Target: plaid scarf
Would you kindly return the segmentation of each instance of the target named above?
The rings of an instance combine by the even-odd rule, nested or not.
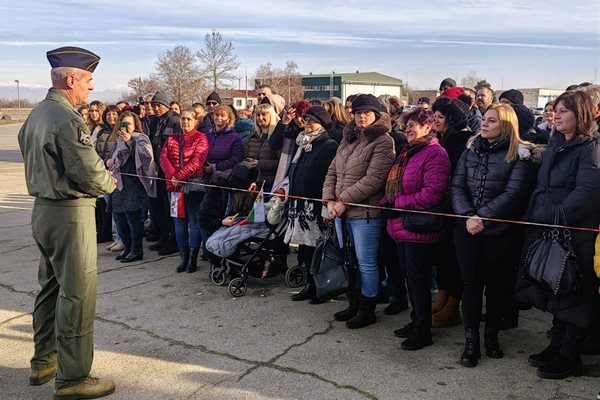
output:
[[[427,135],[411,142],[406,147],[397,158],[388,175],[387,181],[386,182],[385,197],[386,202],[390,204],[394,204],[394,200],[399,192],[399,184],[403,178],[404,173],[409,159],[415,154],[429,144],[431,140],[435,137],[435,133],[433,131]]]

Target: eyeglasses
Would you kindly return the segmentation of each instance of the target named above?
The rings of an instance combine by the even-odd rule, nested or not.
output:
[[[207,101],[206,104],[209,105],[218,105],[219,103],[215,101]]]

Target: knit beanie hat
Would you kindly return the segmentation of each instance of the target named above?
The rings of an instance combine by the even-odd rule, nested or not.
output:
[[[432,105],[432,112],[440,112],[446,119],[446,125],[451,128],[462,129],[466,126],[467,119],[466,119],[469,112],[469,106],[461,100],[455,99],[451,99],[447,97],[439,97]]]
[[[456,86],[456,82],[454,79],[450,78],[446,78],[440,83],[439,90],[441,91],[445,90],[443,89],[451,88]]]
[[[168,108],[170,108],[170,103],[167,96],[163,92],[157,91],[154,95],[152,99],[151,103],[156,103],[161,104],[167,107]]]
[[[242,189],[246,189],[254,182],[258,179],[259,172],[258,167],[249,164],[245,162],[242,162],[234,166],[229,177],[229,183],[232,188]]]
[[[304,118],[309,117],[317,122],[326,129],[330,129],[332,124],[331,115],[323,107],[319,106],[313,106],[304,113]]]
[[[370,94],[363,94],[356,97],[352,103],[352,112],[354,113],[361,112],[370,111],[374,112],[378,117],[381,112],[381,104],[379,100],[374,96]]]
[[[512,104],[515,104],[522,105],[524,101],[524,96],[522,92],[518,90],[514,89],[511,89],[504,92],[499,96],[499,100],[503,98],[505,98],[509,100]]]
[[[514,110],[517,116],[519,128],[519,134],[522,135],[529,131],[533,127],[535,123],[535,117],[532,112],[529,108],[522,104],[512,104],[511,106]]]
[[[213,93],[209,94],[206,101],[215,101],[219,104],[223,103],[218,93],[216,92],[211,92]]]

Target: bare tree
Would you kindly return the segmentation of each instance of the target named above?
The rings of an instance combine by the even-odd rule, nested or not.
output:
[[[148,94],[154,93],[159,90],[162,90],[158,79],[155,74],[151,74],[150,76],[145,78],[139,77],[134,78],[129,80],[127,85],[129,89],[129,93],[122,93],[122,99],[129,101],[135,101],[137,98],[146,96]]]
[[[302,77],[295,62],[290,60],[286,64],[284,68],[274,68],[271,63],[264,64],[260,66],[255,73],[255,83],[256,87],[265,84],[270,86],[274,92],[284,97],[288,105],[304,97],[304,89],[302,85]]]
[[[472,89],[476,87],[477,82],[481,80],[480,76],[479,78],[476,71],[475,70],[471,70],[466,76],[461,79],[461,86],[463,87],[472,88]]]
[[[196,53],[202,67],[204,76],[208,81],[212,89],[215,90],[221,85],[226,86],[223,81],[230,81],[235,78],[231,73],[240,66],[240,62],[234,52],[233,46],[231,42],[226,42],[218,31],[213,29],[212,32],[205,35],[205,48]]]
[[[192,104],[193,102],[201,100],[201,94],[204,90],[204,80],[203,80],[200,67],[196,63],[196,58],[190,49],[183,45],[177,45],[173,49],[160,53],[156,62],[156,76],[161,85],[171,100],[175,100],[187,105]]]

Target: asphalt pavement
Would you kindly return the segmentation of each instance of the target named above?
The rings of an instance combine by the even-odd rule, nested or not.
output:
[[[202,263],[197,273],[175,273],[178,256],[162,257],[146,249],[144,260],[129,264],[121,264],[99,244],[97,314],[95,325],[95,354],[92,375],[116,379],[118,389],[109,399],[262,399],[504,399],[594,399],[600,388],[600,356],[585,357],[585,376],[558,381],[538,379],[535,368],[527,366],[527,355],[541,351],[548,343],[545,334],[550,325],[550,316],[535,310],[522,312],[519,327],[499,334],[506,356],[499,360],[482,357],[479,366],[471,369],[462,367],[457,363],[463,348],[462,326],[433,330],[434,345],[417,352],[403,351],[391,332],[409,322],[408,312],[393,316],[383,315],[383,304],[377,307],[377,324],[358,330],[348,330],[344,324],[333,320],[333,313],[345,307],[346,303],[340,299],[320,305],[290,302],[289,296],[298,290],[286,287],[282,275],[266,280],[250,279],[245,297],[233,298],[225,287],[215,286],[208,277],[208,264]],[[22,162],[16,139],[20,124],[0,126],[0,298],[0,399],[51,399],[53,381],[38,387],[28,386],[28,369],[33,350],[31,316],[35,296],[39,288],[37,281],[38,250],[32,239],[30,222],[33,199],[27,195]]]

